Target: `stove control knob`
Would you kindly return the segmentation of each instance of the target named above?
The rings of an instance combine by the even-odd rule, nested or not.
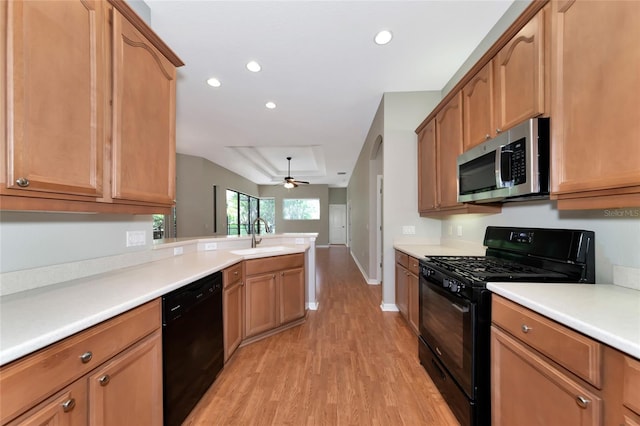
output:
[[[449,288],[451,292],[458,293],[459,291],[459,284],[457,281],[451,280],[450,283]]]

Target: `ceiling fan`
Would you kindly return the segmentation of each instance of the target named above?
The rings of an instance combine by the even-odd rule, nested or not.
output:
[[[290,164],[292,157],[286,157],[288,161],[288,174],[284,179],[284,188],[290,189],[298,186],[298,184],[310,184],[308,183],[310,182],[306,181],[297,180],[290,176],[291,175],[290,168]]]

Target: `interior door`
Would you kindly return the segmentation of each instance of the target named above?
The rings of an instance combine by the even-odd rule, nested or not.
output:
[[[330,234],[330,244],[346,244],[346,205],[340,204],[329,205]]]

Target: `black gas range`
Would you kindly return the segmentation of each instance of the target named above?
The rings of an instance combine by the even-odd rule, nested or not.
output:
[[[491,316],[491,292],[486,289],[487,282],[593,283],[595,279],[595,236],[593,232],[581,230],[534,228],[487,227],[483,244],[487,247],[485,256],[427,256],[420,260],[420,339],[420,360],[456,416],[462,425],[490,425],[490,356],[489,343]]]

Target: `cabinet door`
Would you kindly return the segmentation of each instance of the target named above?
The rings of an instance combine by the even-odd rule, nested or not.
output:
[[[243,309],[242,311],[243,302],[242,295],[243,283],[240,281],[224,290],[223,297],[224,333],[224,356],[225,362],[229,359],[242,341],[242,337],[243,325],[242,321]]]
[[[56,394],[49,398],[26,413],[8,424],[8,426],[24,426],[31,425],[35,426],[46,425],[71,426],[82,426],[87,424],[87,394],[84,380],[78,380]]]
[[[493,109],[493,62],[489,62],[466,84],[462,91],[463,97],[463,112],[464,126],[463,130],[464,148],[465,151],[495,136]]]
[[[38,193],[98,197],[102,195],[106,76],[105,62],[104,5],[99,1],[24,1],[14,0],[2,5],[6,10],[7,23],[2,22],[3,31],[8,30],[6,57],[6,100],[3,91],[2,102],[6,102],[6,148],[3,134],[1,180],[7,184],[0,190],[2,194],[38,196]]]
[[[147,202],[160,205],[173,205],[175,196],[175,107],[176,73],[175,67],[129,22],[114,10],[113,17],[113,103],[112,198],[122,200]]]
[[[432,119],[420,133],[418,137],[418,204],[419,212],[427,212],[436,209],[437,192],[436,169],[436,121]]]
[[[408,316],[409,297],[408,286],[408,273],[406,269],[400,265],[396,264],[396,280],[395,284],[396,298],[396,305],[403,317],[407,318]]]
[[[440,208],[454,208],[462,205],[457,200],[458,185],[457,187],[457,158],[462,152],[462,95],[458,92],[436,116],[437,154],[437,171],[439,178],[439,201],[438,203]]]
[[[163,413],[162,384],[162,348],[161,332],[160,329],[100,367],[88,376],[89,408],[89,425],[107,425],[119,426],[127,424],[154,425],[162,424]]]
[[[280,272],[279,293],[280,306],[279,307],[279,323],[282,324],[304,317],[305,311],[305,279],[304,268],[297,268]]]
[[[419,335],[419,331],[418,327],[419,321],[419,280],[418,276],[410,272],[407,277],[408,281],[408,296],[409,301],[408,308],[408,317],[409,323],[412,328],[417,335]]]
[[[276,298],[276,277],[275,273],[268,273],[266,274],[251,276],[247,277],[245,281],[245,337],[249,337],[274,328],[278,325]]]
[[[575,381],[551,365],[535,352],[493,326],[491,330],[492,381],[491,406],[493,426],[508,425],[530,426],[562,425],[593,426],[602,425],[602,400],[585,386]]]
[[[545,15],[548,11],[544,8],[533,18],[500,50],[493,60],[495,92],[495,108],[496,132],[504,131],[527,119],[544,113],[545,99],[544,95],[545,89],[544,83],[545,79]]]
[[[640,206],[640,112],[637,96],[640,92],[640,1],[596,2],[579,0],[574,2],[552,2],[552,21],[554,38],[552,48],[553,65],[552,78],[553,89],[552,116],[552,194],[560,198],[584,197],[590,195],[588,191],[607,190],[593,195],[612,195],[607,199],[583,200],[585,204],[565,204],[570,208],[600,208]],[[558,206],[562,209],[564,204],[559,200]]]

